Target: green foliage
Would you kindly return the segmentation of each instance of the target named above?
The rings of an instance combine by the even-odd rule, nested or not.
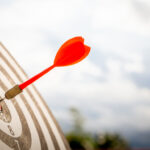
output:
[[[79,149],[84,150],[94,150],[94,142],[90,135],[86,134],[88,135],[84,134],[77,134],[73,132],[68,134],[67,133],[66,137],[69,142],[70,146],[73,150],[81,150]]]
[[[84,150],[93,150],[94,148],[94,142],[90,135],[91,134],[86,133],[84,130],[84,123],[85,119],[84,118],[79,111],[75,108],[70,108],[69,110],[72,117],[73,123],[73,128],[71,132],[66,135],[67,140],[69,141],[70,147],[74,150],[81,150],[79,149]]]
[[[97,148],[101,149],[105,149],[105,150],[109,149],[114,150],[127,150],[127,149],[129,150],[129,147],[127,143],[124,138],[117,134],[113,134],[107,133],[105,134],[104,134],[98,137],[100,138],[96,139],[97,147]]]
[[[90,134],[85,131],[84,130],[84,124],[85,120],[84,118],[76,108],[70,108],[70,113],[72,117],[73,123],[73,128],[71,132],[66,135],[66,137],[69,143],[72,150],[129,150],[129,148],[127,142],[120,135],[116,134],[111,134],[109,133],[98,135],[94,137]]]

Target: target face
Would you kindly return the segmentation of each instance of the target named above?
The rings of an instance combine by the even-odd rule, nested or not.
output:
[[[35,150],[66,150],[70,149],[66,140],[61,130],[52,114],[42,98],[39,93],[33,85],[32,85],[27,88],[20,94],[11,100],[5,100],[0,103],[2,106],[3,110],[0,114],[0,150],[30,150],[28,149]],[[27,76],[15,60],[0,42],[0,98],[3,98],[6,91],[11,88],[15,85],[27,80]]]

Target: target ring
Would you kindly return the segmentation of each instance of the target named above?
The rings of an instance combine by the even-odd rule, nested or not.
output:
[[[54,117],[42,98],[36,88],[32,85],[25,89],[24,92],[17,96],[11,100],[6,100],[1,103],[3,110],[0,114],[0,146],[2,150],[12,149],[19,150],[27,150],[31,149],[35,150],[66,150],[70,149],[66,140],[63,134]],[[9,89],[16,84],[21,83],[27,79],[26,75],[22,69],[4,46],[0,42],[0,97],[2,98],[5,92]]]

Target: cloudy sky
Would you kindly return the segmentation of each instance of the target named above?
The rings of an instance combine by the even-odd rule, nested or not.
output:
[[[30,77],[41,71],[53,63],[56,52],[63,42],[74,36],[83,36],[87,45],[91,46],[91,53],[84,61],[76,65],[64,68],[57,68],[35,83],[40,92],[58,120],[65,131],[65,126],[71,126],[71,121],[67,109],[73,106],[77,108],[82,112],[86,119],[86,129],[93,132],[112,131],[116,131],[125,134],[134,132],[137,133],[150,133],[150,68],[150,4],[150,0],[60,0],[0,0],[0,41],[5,45]]]

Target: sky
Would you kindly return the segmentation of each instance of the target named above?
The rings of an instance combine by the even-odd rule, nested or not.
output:
[[[145,140],[140,144],[150,144],[149,141],[143,143],[150,135],[150,72],[149,68],[150,64],[150,0],[60,0],[0,0],[0,40],[15,58],[25,71],[29,77],[33,76],[52,64],[56,53],[62,43],[71,38],[77,36],[82,36],[85,40],[85,44],[91,46],[91,51],[88,57],[83,61],[73,66],[56,68],[44,77],[35,83],[35,85],[42,95],[65,132],[72,124],[72,120],[67,110],[71,107],[75,107],[80,110],[86,120],[85,127],[87,131],[96,133],[105,131],[118,132],[128,137],[136,138],[139,134],[137,141]]]

